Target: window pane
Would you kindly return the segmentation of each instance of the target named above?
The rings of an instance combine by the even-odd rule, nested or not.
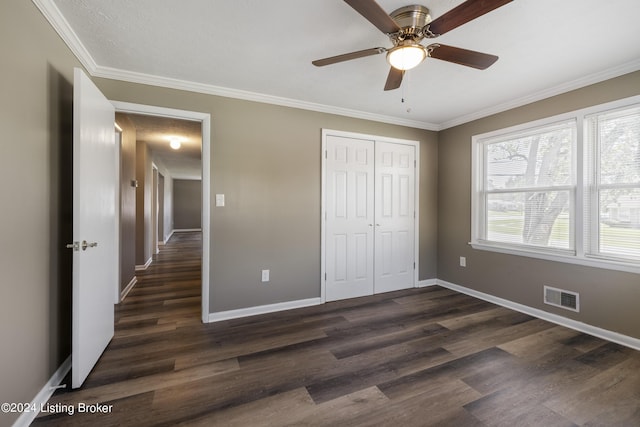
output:
[[[572,249],[571,236],[570,201],[570,191],[559,191],[557,192],[537,192],[489,194],[487,198],[487,240],[492,241],[557,248],[564,249]]]
[[[537,129],[535,133],[521,134],[511,139],[488,144],[486,150],[486,189],[513,189],[531,187],[547,187],[572,184],[572,148],[575,135],[575,122],[569,122],[543,129]]]
[[[600,161],[600,184],[640,183],[640,111],[636,108],[622,113],[618,112],[598,116],[598,134]]]
[[[605,254],[611,254],[634,258],[640,258],[640,188],[634,189],[600,190],[599,243],[599,252]]]

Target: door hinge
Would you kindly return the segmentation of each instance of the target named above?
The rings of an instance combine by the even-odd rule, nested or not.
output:
[[[414,168],[418,167],[417,166],[417,160],[414,160]]]
[[[416,268],[416,264],[414,261],[413,266],[414,271]]]
[[[325,150],[325,159],[329,158],[328,157],[328,150]]]
[[[327,278],[327,273],[325,273],[324,275],[324,279],[326,282]]]

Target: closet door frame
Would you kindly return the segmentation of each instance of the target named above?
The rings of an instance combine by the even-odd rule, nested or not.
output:
[[[375,142],[382,142],[409,145],[413,146],[415,150],[414,201],[415,214],[414,231],[414,258],[416,265],[414,271],[413,286],[418,288],[419,280],[419,268],[418,264],[419,256],[419,197],[420,191],[419,187],[420,179],[420,141],[408,140],[375,135],[341,131],[328,129],[322,129],[321,160],[322,158],[321,175],[321,275],[320,279],[321,285],[321,302],[326,303],[326,279],[327,275],[326,254],[326,220],[327,216],[326,195],[327,167],[327,137],[331,136],[371,140]]]

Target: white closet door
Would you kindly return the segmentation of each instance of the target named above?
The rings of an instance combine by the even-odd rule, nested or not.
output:
[[[373,260],[374,252],[374,141],[343,137],[328,136],[326,140],[326,232],[326,282],[325,293],[326,301],[330,301],[373,294],[374,278]]]
[[[415,147],[410,145],[382,142],[377,141],[375,152],[375,184],[376,188],[375,209],[375,293],[385,292],[413,287],[414,279],[415,253],[414,249],[415,205]]]

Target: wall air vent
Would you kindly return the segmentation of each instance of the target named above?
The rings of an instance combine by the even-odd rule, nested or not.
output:
[[[564,308],[572,311],[579,312],[579,294],[574,292],[568,291],[547,286],[544,286],[544,303],[558,307]]]

